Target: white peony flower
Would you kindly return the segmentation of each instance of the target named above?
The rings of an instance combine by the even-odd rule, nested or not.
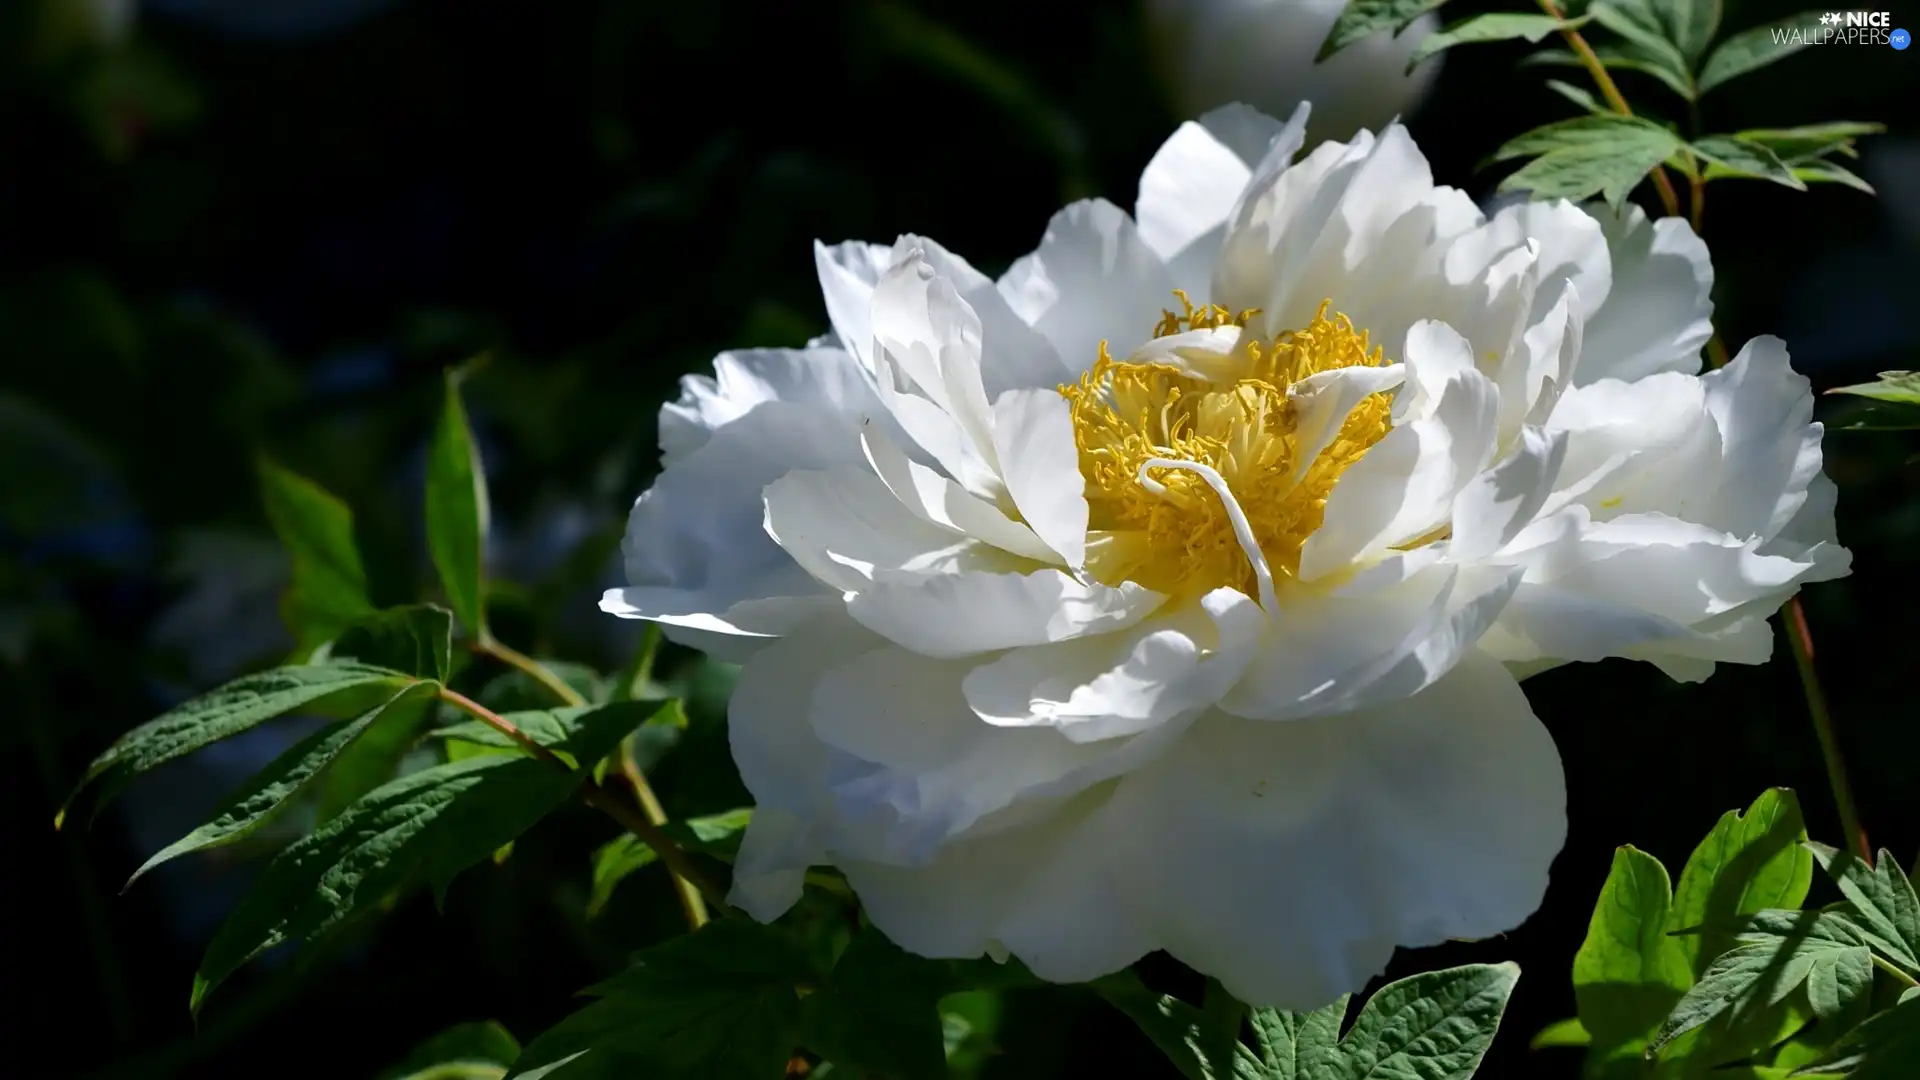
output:
[[[665,471],[634,507],[626,542],[630,587],[606,594],[604,610],[663,623],[672,637],[745,662],[729,716],[734,757],[759,807],[736,864],[734,902],[766,919],[795,902],[806,866],[830,862],[846,874],[875,923],[905,948],[937,958],[1011,953],[1049,980],[1084,981],[1163,948],[1251,1002],[1306,1009],[1360,988],[1401,947],[1488,936],[1518,925],[1537,907],[1565,832],[1563,776],[1552,739],[1530,711],[1515,674],[1602,656],[1643,657],[1683,680],[1769,655],[1768,614],[1803,583],[1845,574],[1808,391],[1776,338],[1753,341],[1727,369],[1697,375],[1710,317],[1708,253],[1683,222],[1538,202],[1484,217],[1462,192],[1438,186],[1402,127],[1320,146],[1295,163],[1307,110],[1284,124],[1237,106],[1181,126],[1145,169],[1134,217],[1099,199],[1060,211],[1035,251],[994,282],[928,238],[816,248],[833,334],[804,349],[727,352],[660,415]]]

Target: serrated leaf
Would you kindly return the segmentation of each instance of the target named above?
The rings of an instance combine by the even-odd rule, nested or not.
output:
[[[1625,39],[1625,57],[1644,65],[1643,70],[1660,78],[1685,99],[1691,101],[1697,96],[1690,62],[1674,41],[1670,40],[1655,7],[1635,0],[1595,0],[1588,9],[1589,15],[1603,27]],[[1691,0],[1662,0],[1667,4],[1686,4]]]
[[[404,887],[424,880],[439,896],[459,872],[486,859],[564,801],[584,778],[584,773],[561,770],[548,762],[525,757],[488,756],[432,767],[388,782],[289,847],[268,865],[210,943],[194,983],[191,1006],[196,1012],[210,991],[241,965],[260,952],[284,942],[310,940]],[[625,705],[562,711],[569,731],[554,748],[582,760],[597,760],[613,747],[636,719]]]
[[[1794,176],[1806,183],[1840,183],[1869,195],[1877,194],[1874,188],[1862,178],[1843,167],[1830,161],[1820,161],[1794,166]]]
[[[1840,1038],[1825,1056],[1791,1074],[1795,1077],[1818,1075],[1844,1075],[1853,1080],[1909,1080],[1920,1075],[1920,988],[1907,990],[1893,1008],[1869,1018]]]
[[[1560,80],[1549,79],[1544,82],[1546,86],[1577,106],[1594,115],[1607,115],[1610,111],[1599,103],[1590,92]]]
[[[1760,912],[1746,920],[1749,929],[1737,938],[1744,943],[1716,958],[1675,1007],[1651,1045],[1656,1050],[1685,1033],[1726,1015],[1734,1023],[1779,1005],[1804,986],[1817,1017],[1833,1016],[1871,987],[1871,958],[1863,932],[1840,911]]]
[[[508,1076],[528,1080],[571,1080],[577,1076],[656,1075],[658,1070],[688,1069],[717,1080],[777,1080],[784,1075],[800,1005],[799,991],[819,982],[803,951],[780,930],[745,919],[721,919],[641,953],[631,969],[588,991],[599,1000],[562,1021],[527,1045]],[[615,1071],[624,1062],[643,1066]]]
[[[1695,154],[1721,167],[1724,172],[1718,174],[1766,179],[1803,192],[1807,187],[1775,153],[1764,145],[1746,142],[1734,136],[1716,135],[1699,138],[1688,145]]]
[[[133,777],[206,746],[297,710],[311,710],[333,715],[357,715],[414,681],[401,673],[352,663],[332,666],[292,666],[244,676],[129,731],[93,761],[56,818],[57,828],[78,795],[92,786],[94,812],[107,804]]]
[[[1701,67],[1697,81],[1697,92],[1702,95],[1733,79],[1774,63],[1796,53],[1817,37],[1821,11],[1801,13],[1731,35],[1719,44]],[[1801,30],[1801,36],[1776,41],[1776,33]]]
[[[1850,150],[1856,138],[1885,132],[1883,124],[1848,121],[1835,121],[1826,123],[1779,129],[1749,129],[1735,133],[1736,137],[1744,141],[1765,146],[1789,164],[1796,165],[1809,163],[1837,151]]]
[[[1582,1048],[1592,1045],[1593,1037],[1576,1016],[1552,1023],[1535,1034],[1529,1042],[1529,1049],[1536,1050],[1551,1048]]]
[[[239,841],[275,817],[316,783],[344,752],[377,725],[411,729],[424,713],[423,700],[430,700],[436,688],[432,684],[416,683],[352,720],[336,722],[311,735],[275,759],[232,795],[211,820],[150,857],[128,880],[127,888],[156,866],[190,852],[210,849]]]
[[[378,1080],[477,1080],[502,1077],[521,1050],[517,1041],[500,1023],[488,1021],[456,1025],[421,1043],[398,1065],[380,1074]]]
[[[1534,160],[1501,182],[1499,191],[1529,190],[1535,198],[1583,199],[1600,192],[1616,208],[1645,175],[1682,146],[1678,138],[1666,129],[1641,119],[1616,116],[1585,116],[1547,125],[1514,138],[1495,152],[1494,161],[1537,155]]]
[[[1668,873],[1658,860],[1629,846],[1616,849],[1610,871],[1590,920],[1588,932],[1573,962],[1573,980],[1580,1021],[1600,1050],[1642,1043],[1686,992],[1691,980],[1686,956],[1677,940],[1669,936],[1671,894]]]
[[[612,716],[627,718],[632,725],[620,738],[643,726],[684,726],[681,704],[677,699],[635,699],[601,705],[518,711],[504,714],[503,718],[537,743],[555,751],[575,765],[590,765],[594,762],[573,762],[564,743],[580,715],[612,709]],[[435,729],[429,735],[446,741],[450,749],[458,743],[473,748],[517,754],[526,753],[521,743],[483,722],[474,720]],[[603,757],[618,741],[617,737],[599,756]]]
[[[1589,18],[1561,19],[1549,15],[1526,13],[1491,13],[1467,19],[1434,32],[1421,41],[1408,61],[1407,69],[1410,73],[1423,60],[1446,49],[1461,45],[1521,39],[1537,43],[1549,34],[1565,29],[1574,29],[1586,23]]]
[[[801,1005],[799,1019],[802,1045],[837,1065],[889,1077],[941,1079],[947,1075],[945,1044],[938,1000],[957,989],[951,970],[944,964],[910,955],[869,925],[854,936],[820,990],[808,996]]]
[[[311,481],[264,458],[258,462],[261,497],[268,520],[289,556],[291,582],[282,602],[282,612],[302,655],[331,639],[355,619],[376,610],[370,599],[366,576],[354,538],[352,513],[345,503]]]
[[[405,756],[417,743],[428,717],[434,713],[435,699],[430,692],[392,706],[381,720],[345,746],[318,779],[315,812],[316,824],[330,820],[364,795],[391,779]],[[437,693],[438,684],[422,683],[427,687]]]
[[[1396,36],[1420,16],[1441,6],[1446,0],[1350,0],[1335,21],[1315,56],[1315,63],[1323,61],[1337,52],[1379,31],[1391,29]]]
[[[1694,978],[1733,942],[1725,933],[1711,928],[1730,925],[1740,917],[1769,909],[1796,909],[1804,902],[1812,877],[1812,857],[1802,845],[1807,836],[1798,802],[1791,790],[1780,788],[1764,791],[1744,813],[1728,811],[1692,853],[1676,885],[1668,930],[1710,929],[1673,938]]]
[[[1168,1059],[1186,1080],[1263,1080],[1267,1072],[1249,1048],[1239,1047],[1233,1071],[1229,1074],[1215,1071],[1206,1054],[1206,1042],[1199,1009],[1174,997],[1155,993],[1144,985],[1130,969],[1089,983],[1098,994],[1133,1021],[1136,1026]]]
[[[1877,382],[1833,388],[1826,392],[1832,394],[1846,394],[1899,404],[1920,405],[1920,372],[1900,371],[1880,372]]]
[[[1339,999],[1320,1009],[1304,1014],[1264,1008],[1252,1010],[1249,1017],[1254,1038],[1254,1048],[1265,1071],[1265,1080],[1311,1080],[1334,1075],[1338,1067],[1338,1040],[1350,998],[1343,994]]]
[[[1822,844],[1808,843],[1807,847],[1846,897],[1856,918],[1875,950],[1910,974],[1920,974],[1920,899],[1893,855],[1883,849],[1872,868],[1855,855]]]
[[[452,623],[449,611],[434,605],[411,605],[384,609],[357,618],[315,658],[322,663],[352,662],[404,672],[421,678],[445,682],[450,675]]]
[[[719,814],[669,822],[661,830],[685,850],[714,856],[731,863],[751,818],[751,808],[742,808]],[[593,857],[592,889],[586,910],[588,917],[596,916],[604,907],[621,881],[656,861],[657,852],[632,834],[622,834],[597,850]]]
[[[1419,1077],[1423,1080],[1465,1080],[1474,1074],[1494,1037],[1520,972],[1518,965],[1507,963],[1496,965],[1471,965],[1424,973],[1386,985],[1366,1002],[1340,1046],[1340,1054],[1352,1077]]]
[[[427,541],[433,561],[453,612],[473,635],[483,637],[487,634],[484,605],[484,548],[489,526],[489,508],[485,474],[460,396],[461,373],[452,370],[446,375],[444,407],[430,447],[425,496]]]

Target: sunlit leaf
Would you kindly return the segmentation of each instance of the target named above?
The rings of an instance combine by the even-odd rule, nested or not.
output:
[[[1543,14],[1527,13],[1491,13],[1464,20],[1430,34],[1417,46],[1408,63],[1409,72],[1423,60],[1446,49],[1460,45],[1520,39],[1536,43],[1549,34],[1564,29],[1574,29],[1588,21],[1588,17],[1566,20]]]
[[[430,447],[425,499],[427,543],[450,606],[469,633],[482,637],[487,632],[484,605],[484,550],[490,522],[486,477],[460,395],[461,373],[451,370],[446,377],[444,407]]]
[[[1722,168],[1708,173],[1708,176],[1723,175],[1766,179],[1797,190],[1806,190],[1806,184],[1795,175],[1794,171],[1770,149],[1762,144],[1749,142],[1733,136],[1715,135],[1693,140],[1689,145],[1693,153]]]
[[[282,603],[283,615],[304,654],[334,637],[354,620],[375,610],[369,597],[367,579],[354,538],[352,513],[346,504],[311,481],[263,458],[258,464],[262,500],[269,521],[289,556],[292,581]]]
[[[1669,930],[1706,930],[1673,938],[1691,973],[1696,977],[1733,942],[1725,932],[1711,928],[1732,926],[1740,917],[1768,909],[1796,909],[1804,902],[1812,877],[1812,857],[1802,845],[1807,837],[1798,803],[1792,791],[1778,787],[1762,793],[1744,814],[1729,810],[1691,854],[1675,888]]]
[[[1397,35],[1422,15],[1440,7],[1446,0],[1350,0],[1333,24],[1315,56],[1316,63],[1361,40],[1383,30],[1390,30]]]
[[[1702,95],[1735,78],[1784,59],[1819,38],[1821,11],[1811,11],[1792,16],[1730,35],[1717,46],[1702,65],[1697,82],[1698,93]]]

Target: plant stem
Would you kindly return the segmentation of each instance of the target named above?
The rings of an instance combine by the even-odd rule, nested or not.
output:
[[[1854,845],[1867,865],[1873,865],[1874,853],[1867,835],[1860,821],[1824,692],[1814,662],[1814,645],[1800,598],[1795,596],[1782,606],[1781,617],[1796,663],[1796,668],[1821,750],[1830,786],[1848,842]],[[1716,329],[1708,344],[1708,364],[1716,370],[1729,362],[1727,349]],[[1695,182],[1692,225],[1698,235],[1704,209],[1704,182]]]
[[[545,665],[495,639],[489,634],[472,643],[473,649],[518,669],[543,685],[570,706],[586,706],[587,700]],[[663,807],[644,775],[632,760],[629,740],[623,740],[616,754],[621,773],[633,789],[637,800],[651,825],[662,828],[668,820]],[[669,872],[689,925],[696,929],[709,919],[700,891],[674,870],[669,861]],[[622,676],[621,699],[631,699],[634,690],[649,676],[652,658],[658,640],[656,631],[649,627],[649,637],[645,639],[633,674]]]
[[[1562,37],[1583,63],[1609,105],[1621,116],[1632,117],[1634,113],[1602,62],[1590,45],[1576,29],[1565,28],[1560,31]],[[1655,166],[1651,175],[1668,216],[1677,216],[1681,213],[1679,199],[1663,167]],[[1539,0],[1540,8],[1551,17],[1564,21],[1565,16],[1556,0]]]
[[[568,705],[577,707],[589,704],[585,698],[550,669],[529,657],[487,634],[471,643],[471,648],[476,652],[486,655],[515,668],[537,681]]]
[[[631,735],[620,743],[617,752],[617,761],[620,772],[632,788],[637,800],[650,823],[656,826],[665,826],[667,819],[664,809],[633,757],[631,750]],[[700,891],[677,873],[671,873],[672,882],[683,912],[690,929],[697,929],[708,921],[709,915]]]
[[[1814,665],[1814,648],[1799,598],[1795,596],[1783,607],[1782,615],[1828,775],[1828,781],[1836,803],[1843,831],[1868,865],[1872,866],[1874,855],[1866,833],[1860,822],[1829,711]]]
[[[1909,987],[1920,986],[1920,981],[1916,981],[1916,979],[1876,954],[1869,954],[1873,964],[1894,977],[1898,981]]]
[[[582,777],[581,794],[584,801],[607,814],[654,850],[675,877],[692,885],[710,901],[724,905],[724,895],[693,866],[684,851],[661,831],[659,824],[594,780],[590,774]],[[440,699],[465,711],[515,742],[532,756],[571,773],[575,771],[549,749],[527,735],[509,720],[454,690],[443,686],[438,693]]]

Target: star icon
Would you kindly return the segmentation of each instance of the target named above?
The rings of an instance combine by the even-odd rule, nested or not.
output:
[[[1837,24],[1840,20],[1840,16],[1836,13],[1826,13],[1821,16],[1821,24]]]

